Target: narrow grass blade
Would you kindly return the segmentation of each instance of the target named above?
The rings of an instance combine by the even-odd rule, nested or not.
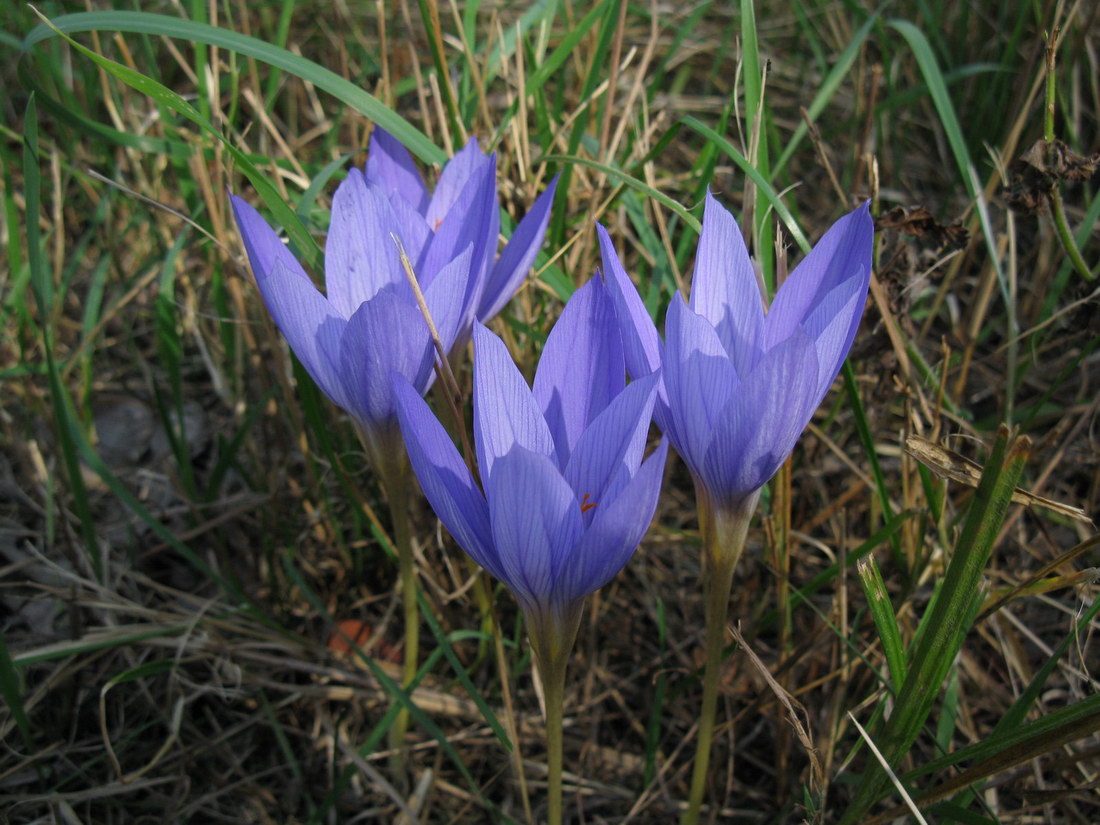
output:
[[[729,157],[754,183],[804,253],[808,253],[812,247],[802,230],[767,179],[728,140],[692,116],[686,116],[680,121],[706,138]]]
[[[1001,426],[941,585],[923,616],[914,645],[907,676],[896,698],[894,709],[876,739],[889,765],[896,766],[921,732],[949,669],[955,659],[980,603],[980,580],[1026,461],[1031,442],[1026,437],[1012,438],[1007,427]],[[868,810],[883,796],[889,785],[889,778],[879,765],[871,764],[853,800],[840,820],[840,825],[851,825],[862,820]]]
[[[110,31],[155,35],[191,41],[229,50],[259,60],[296,76],[333,96],[343,104],[359,112],[391,133],[413,153],[428,163],[443,163],[446,159],[446,154],[419,130],[360,86],[311,61],[276,45],[236,32],[199,22],[171,16],[139,11],[93,11],[62,15],[33,29],[23,41],[22,48],[26,50],[55,34],[63,35],[91,31]]]
[[[893,692],[897,693],[903,684],[908,668],[907,658],[892,604],[880,571],[872,555],[858,561],[857,569],[861,584],[868,602],[868,606],[874,620],[889,668]]]
[[[453,669],[461,685],[475,704],[503,747],[510,753],[515,749],[505,730],[481,694],[471,681],[469,675],[454,651],[449,637],[444,633],[422,593],[418,592],[418,600],[422,615],[440,646],[444,656]],[[479,638],[482,634],[466,634]]]
[[[156,81],[85,47],[54,27],[53,22],[46,20],[44,25],[64,38],[69,44],[110,74],[133,88],[192,121],[210,135],[221,141],[253,185],[275,217],[291,237],[300,253],[314,270],[319,270],[322,259],[320,249],[295,214],[280,196],[276,188],[261,171],[196,109],[182,97]],[[27,39],[32,43],[37,41],[32,40],[33,33]]]
[[[36,101],[31,96],[24,115],[23,162],[27,249],[27,260],[30,272],[30,281],[39,313],[39,325],[46,362],[55,427],[74,509],[80,522],[82,535],[93,575],[99,580],[103,574],[103,561],[74,438],[79,430],[67,391],[64,385],[54,356],[52,320],[54,312],[54,290],[50,273],[43,258],[39,220],[41,208],[41,182]]]
[[[29,754],[34,752],[34,745],[31,726],[24,707],[23,698],[23,685],[18,671],[9,654],[4,634],[0,632],[0,693],[8,709],[20,732],[25,750]]]

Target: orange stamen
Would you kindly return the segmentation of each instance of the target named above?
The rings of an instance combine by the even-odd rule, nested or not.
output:
[[[597,506],[598,502],[589,502],[590,494],[585,493],[580,504],[581,512],[585,513]]]

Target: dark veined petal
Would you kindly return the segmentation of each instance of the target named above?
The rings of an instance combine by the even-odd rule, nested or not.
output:
[[[689,308],[677,292],[671,299],[666,319],[665,357],[662,376],[667,394],[669,411],[666,431],[680,455],[698,478],[703,471],[707,449],[725,407],[738,386],[738,376],[716,332],[709,321]]]
[[[521,219],[492,269],[481,294],[476,316],[479,321],[486,322],[500,312],[518,289],[543,243],[558,180],[556,174],[548,187],[537,199],[525,216]]]
[[[554,443],[548,426],[526,382],[514,363],[503,341],[481,324],[476,324],[473,331],[474,347],[474,375],[473,408],[475,441],[479,468],[483,478],[490,478],[494,462],[518,445],[550,459],[554,453]]]
[[[442,171],[425,213],[429,226],[434,228],[442,222],[459,199],[461,194],[473,176],[482,171],[489,158],[481,150],[475,137],[471,137],[463,149],[448,161]]]
[[[346,322],[316,288],[298,262],[258,212],[240,198],[232,195],[231,200],[236,218],[262,298],[277,326],[306,370],[321,389],[339,406],[348,408],[349,400],[341,380],[338,367],[340,343]]]
[[[472,245],[468,245],[455,259],[443,267],[429,286],[423,292],[426,303],[445,351],[449,352],[459,331],[463,318],[462,313],[467,284],[471,274],[472,258]]]
[[[564,473],[578,500],[590,505],[586,521],[590,523],[599,507],[614,499],[636,473],[644,450],[651,421],[659,375],[653,374],[629,384],[584,431],[572,453]]]
[[[703,482],[715,502],[720,505],[738,501],[765,484],[790,453],[816,407],[817,377],[817,357],[813,340],[803,332],[798,332],[767,352],[750,375],[743,380],[718,419],[707,453]]]
[[[546,609],[553,601],[555,585],[566,558],[582,534],[581,512],[575,496],[550,458],[517,445],[494,462],[486,487],[492,532],[503,579],[526,610]]]
[[[662,348],[657,329],[647,311],[639,293],[622,266],[611,240],[605,228],[597,222],[597,231],[600,242],[604,282],[614,304],[624,347],[627,369],[632,378],[639,378],[658,370],[662,362]]]
[[[761,352],[764,323],[764,306],[756,275],[740,230],[732,215],[707,190],[702,230],[696,258],[691,288],[690,305],[693,310],[707,319],[716,330],[739,375],[749,374]]]
[[[558,467],[564,468],[575,445],[587,426],[625,386],[625,368],[622,345],[616,322],[615,310],[606,292],[595,277],[578,289],[568,301],[559,319],[549,334],[534,377],[533,393],[553,436]]]
[[[390,378],[402,434],[413,470],[425,495],[438,517],[460,546],[482,567],[499,579],[504,576],[494,550],[487,503],[447,433],[424,401],[403,375],[391,373]]]
[[[643,537],[653,517],[659,495],[669,443],[663,439],[656,451],[642,463],[638,471],[617,496],[593,509],[594,518],[562,566],[554,592],[559,612],[564,613],[570,606],[609,582],[627,563]]]
[[[818,381],[817,404],[819,404],[838,373],[850,347],[865,304],[868,283],[861,272],[839,285],[826,295],[810,314],[803,325],[803,329],[814,339],[818,361]]]
[[[331,222],[325,248],[325,267],[326,289],[329,300],[344,317],[349,318],[362,304],[388,285],[401,283],[405,280],[393,236],[398,234],[400,229],[389,201],[378,187],[369,185],[361,172],[353,168],[337,189],[333,199]]]
[[[869,282],[873,239],[873,222],[869,213],[870,202],[866,203],[837,221],[783,283],[776,295],[765,321],[764,342],[765,350],[790,337],[812,312],[817,305],[836,287],[859,273]],[[859,320],[858,314],[852,320],[851,335],[854,336]]]
[[[432,378],[433,351],[426,322],[417,308],[390,289],[385,289],[359,307],[349,320],[341,341],[340,354],[341,376],[363,425],[368,428],[381,426],[393,418],[395,411],[389,376],[393,371],[406,377],[420,393],[425,392]]]
[[[411,205],[419,215],[423,216],[427,210],[429,195],[423,179],[407,149],[395,138],[377,125],[372,133],[365,170],[368,180],[377,183],[390,200],[398,198]]]

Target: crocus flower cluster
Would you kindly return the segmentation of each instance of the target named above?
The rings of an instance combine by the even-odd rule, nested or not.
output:
[[[869,285],[873,228],[867,203],[836,222],[781,286],[766,314],[758,280],[736,221],[708,192],[689,303],[678,292],[669,303],[663,342],[621,263],[605,228],[598,227],[607,283],[623,333],[628,371],[636,378],[662,370],[661,390],[655,417],[716,509],[742,507],[771,478],[788,455],[838,373],[857,331]]]
[[[444,429],[405,377],[393,377],[398,413],[412,467],[437,515],[462,547],[481,566],[509,587],[530,621],[535,648],[570,648],[584,598],[610,580],[624,565],[640,542],[655,510],[666,453],[664,442],[646,461],[642,460],[657,388],[656,374],[625,385],[625,365],[613,307],[596,279],[576,291],[548,337],[531,389],[515,366],[504,343],[481,324],[474,328],[474,435],[481,489]]]
[[[475,319],[488,319],[511,298],[542,243],[555,187],[553,182],[521,221],[500,256],[496,255],[499,230],[495,156],[485,156],[474,139],[445,166],[431,196],[407,151],[391,136],[377,128],[373,133],[365,172],[353,168],[335,192],[325,255],[325,296],[320,293],[292,254],[262,217],[240,197],[231,198],[235,214],[262,297],[277,325],[311,377],[330,399],[354,417],[376,466],[386,461],[384,454],[400,449],[389,376],[393,370],[405,376],[420,394],[426,392],[433,379],[433,342],[400,259],[396,238],[406,250],[444,349],[449,350],[464,339]]]

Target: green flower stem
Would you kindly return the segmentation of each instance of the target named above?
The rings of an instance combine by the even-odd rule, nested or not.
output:
[[[748,528],[758,497],[754,495],[732,507],[714,507],[706,493],[696,486],[700,525],[703,536],[706,637],[706,660],[703,681],[703,698],[699,719],[699,729],[688,808],[681,820],[681,825],[696,825],[705,791],[716,717],[718,692],[729,600],[734,572],[744,546]]]
[[[565,618],[527,614],[531,643],[538,662],[545,704],[548,772],[548,804],[547,825],[561,825],[563,818],[563,698],[567,661],[576,639],[583,604],[579,604]]]

